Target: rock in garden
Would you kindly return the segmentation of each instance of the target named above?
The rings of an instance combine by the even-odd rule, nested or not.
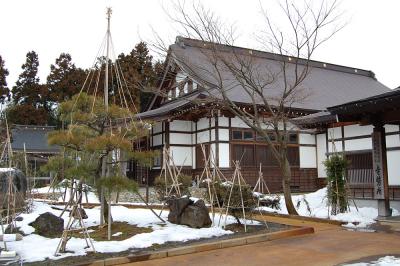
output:
[[[176,199],[171,199],[167,202],[170,209],[170,212],[168,216],[168,221],[172,223],[185,225],[189,226],[193,228],[198,228],[209,227],[212,223],[211,218],[210,220],[208,209],[205,205],[204,200],[198,200],[194,202],[187,197],[184,197]]]
[[[191,202],[191,200],[187,197],[184,197],[180,198],[172,198],[167,201],[167,202],[169,209],[168,221],[172,222],[170,223],[180,224],[180,218],[184,210]]]
[[[64,229],[64,221],[62,218],[55,215],[49,212],[48,212],[41,214],[35,221],[29,224],[30,225],[35,228],[35,232],[40,235],[42,236],[51,237],[60,236],[62,233]]]
[[[211,226],[212,222],[209,216],[208,208],[205,205],[204,201],[202,200],[198,200],[192,205],[187,206],[181,216],[180,224],[187,225],[193,228],[200,228],[207,227]]]

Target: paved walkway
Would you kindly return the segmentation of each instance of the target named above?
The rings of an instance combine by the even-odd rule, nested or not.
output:
[[[348,231],[339,226],[274,217],[270,217],[266,220],[294,225],[304,225],[313,226],[316,232],[312,235],[302,236],[248,245],[186,255],[129,264],[133,266],[141,265],[146,266],[161,265],[165,266],[186,265],[196,266],[215,265],[227,265],[231,266],[238,265],[294,265],[298,266],[305,265],[334,265],[366,257],[380,255],[400,255],[400,233],[378,233],[356,232]]]

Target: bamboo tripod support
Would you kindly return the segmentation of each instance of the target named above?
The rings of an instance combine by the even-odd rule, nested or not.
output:
[[[80,209],[82,208],[78,202],[79,202],[82,197],[82,191],[78,192],[78,188],[75,187],[72,200],[70,200],[68,204],[72,207],[67,225],[63,232],[56,250],[55,253],[55,257],[61,253],[66,253],[66,246],[68,241],[72,236],[73,232],[82,232],[87,246],[84,248],[90,248],[91,246],[93,252],[96,252],[91,238],[87,229],[84,223]],[[76,229],[75,225],[79,226]]]

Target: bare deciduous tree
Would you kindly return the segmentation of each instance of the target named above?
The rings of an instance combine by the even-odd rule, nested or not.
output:
[[[174,12],[166,12],[169,16],[178,26],[180,35],[189,38],[204,41],[204,49],[201,49],[202,57],[195,62],[184,56],[177,56],[168,49],[157,35],[154,47],[168,53],[169,60],[173,60],[180,67],[186,71],[189,77],[201,85],[202,93],[207,95],[206,101],[219,105],[221,109],[227,110],[239,118],[265,140],[278,164],[282,175],[282,183],[286,205],[289,214],[297,214],[291,198],[290,182],[292,173],[288,157],[288,139],[289,133],[293,128],[289,120],[297,115],[296,111],[301,109],[310,93],[303,83],[312,69],[310,65],[311,58],[320,45],[328,40],[344,26],[339,22],[338,1],[321,0],[316,6],[312,1],[303,1],[301,6],[298,5],[299,1],[288,0],[279,2],[281,16],[286,22],[286,26],[277,27],[269,13],[260,3],[261,14],[265,21],[265,27],[255,34],[257,40],[262,46],[265,53],[235,47],[235,31],[232,27],[225,23],[212,11],[197,3],[188,6],[183,2],[174,2]],[[267,64],[259,58],[268,56],[272,64]],[[270,131],[275,132],[276,140],[271,139]],[[156,91],[160,94],[166,96],[164,91]],[[241,97],[238,101],[238,90]]]

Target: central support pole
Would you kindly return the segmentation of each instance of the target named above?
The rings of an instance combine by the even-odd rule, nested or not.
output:
[[[110,21],[112,12],[112,8],[107,8],[107,22],[106,43],[106,54],[105,71],[104,92],[104,101],[105,111],[108,112],[108,93],[109,95],[108,81],[109,55],[110,33]],[[104,218],[105,220],[104,213],[105,205],[104,190],[105,189],[101,188],[100,195],[101,206],[100,223],[102,226],[104,223]],[[102,162],[102,177],[105,177],[107,174],[108,156],[104,156]],[[110,212],[110,209],[107,211]]]

